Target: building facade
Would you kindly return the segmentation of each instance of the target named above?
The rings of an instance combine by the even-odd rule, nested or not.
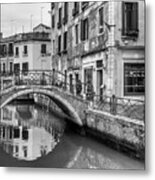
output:
[[[100,95],[115,95],[121,97],[135,97],[143,98],[145,91],[145,56],[144,33],[144,27],[145,5],[143,0],[122,0],[120,1],[83,2],[69,2],[51,3],[51,28],[52,34],[51,38],[52,48],[52,68],[56,69],[62,72],[68,71],[67,72],[71,84],[74,78],[75,80],[79,79],[84,83],[90,83],[93,85],[95,94]]]
[[[0,43],[0,74],[5,74],[6,72],[10,74],[12,74],[13,70],[13,66],[14,54],[14,45],[13,47],[14,41],[14,36],[12,36],[5,38],[1,38]]]
[[[39,25],[33,29],[33,32],[23,33],[17,34],[10,37],[2,38],[0,45],[1,52],[0,57],[1,55],[1,73],[5,74],[8,73],[16,72],[20,71],[37,70],[50,70],[51,68],[51,63],[50,58],[51,54],[51,41],[50,34],[51,32],[49,27],[45,25],[41,24]]]

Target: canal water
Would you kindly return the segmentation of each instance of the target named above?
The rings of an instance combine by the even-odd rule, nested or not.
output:
[[[0,166],[19,167],[42,167],[65,168],[81,168],[104,169],[144,169],[144,163],[129,157],[108,147],[101,143],[95,140],[88,137],[81,136],[68,128],[68,123],[63,117],[54,115],[54,114],[39,106],[34,104],[32,105],[23,105],[11,104],[6,106],[1,110],[0,133]]]

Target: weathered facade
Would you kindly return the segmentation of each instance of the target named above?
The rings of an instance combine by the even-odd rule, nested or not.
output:
[[[9,36],[11,37],[3,38],[1,36],[0,43],[0,74],[5,74],[7,72],[11,74],[13,72],[13,68],[14,52],[14,45],[13,47],[14,41],[14,36]]]
[[[80,79],[85,83],[92,83],[94,88],[95,94],[100,95],[114,95],[122,97],[126,96],[129,97],[138,97],[143,99],[145,90],[144,86],[145,72],[144,73],[145,61],[144,28],[144,10],[145,6],[144,1],[140,0],[135,1],[131,0],[123,0],[119,1],[86,2],[77,2],[51,3],[52,39],[52,67],[63,72],[67,71],[69,76],[69,80],[72,84],[73,79]]]
[[[6,74],[11,73],[14,71],[16,72],[20,70],[24,71],[33,70],[50,70],[51,68],[51,63],[50,58],[51,48],[50,27],[47,26],[42,24],[40,24],[34,28],[33,32],[23,33],[17,34],[9,37],[3,38],[1,38],[0,47],[0,57],[1,63],[0,61],[1,66],[0,68],[2,74]]]

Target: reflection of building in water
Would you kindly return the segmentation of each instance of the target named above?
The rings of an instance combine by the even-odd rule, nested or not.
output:
[[[61,127],[60,126],[60,122],[51,121],[49,116],[45,115],[48,113],[41,111],[41,112],[36,108],[33,106],[29,106],[25,105],[23,106],[7,106],[1,110],[0,134],[0,144],[4,150],[5,151],[15,157],[22,160],[34,160],[52,151],[56,145],[59,141],[60,137],[63,132]],[[8,119],[5,117],[7,117],[6,112],[8,112]]]
[[[0,143],[4,151],[12,155],[12,156],[22,160],[34,160],[52,151],[52,149],[56,146],[57,142],[58,141],[55,141],[54,137],[44,129],[42,128],[34,127],[30,129],[25,128],[27,127],[17,126],[9,126],[0,124]]]
[[[16,107],[16,111],[18,116],[24,120],[28,120],[33,119],[33,113],[34,109],[33,106],[27,105],[21,106],[23,105],[17,105]]]
[[[15,114],[16,110],[16,107],[14,106],[6,106],[8,107],[3,107],[5,108],[1,109],[1,113],[0,122],[5,124],[17,126],[18,125],[18,121],[16,117],[16,112]]]

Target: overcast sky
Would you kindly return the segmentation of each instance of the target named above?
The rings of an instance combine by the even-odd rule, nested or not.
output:
[[[50,15],[48,11],[50,11],[50,3],[23,3],[17,4],[1,4],[1,16],[0,14],[1,20],[1,32],[2,32],[4,37],[17,33],[24,32],[32,31],[31,26],[31,18],[32,20],[32,26],[34,27],[41,23],[41,10],[42,12],[42,20],[43,24],[50,26]],[[32,19],[31,17],[32,14]]]

